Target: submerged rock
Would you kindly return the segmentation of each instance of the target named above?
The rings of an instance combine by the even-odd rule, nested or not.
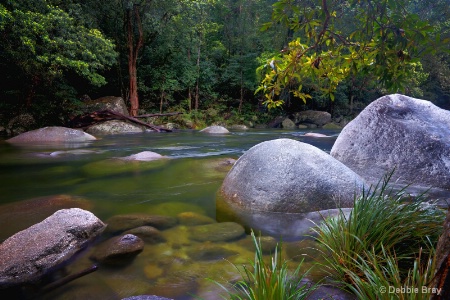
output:
[[[328,123],[332,122],[331,114],[327,112],[323,111],[318,111],[309,110],[305,111],[299,112],[294,115],[295,120],[295,124],[301,123],[308,124],[312,124],[318,126],[316,127],[321,127]]]
[[[165,165],[168,160],[166,159],[161,159],[144,161],[134,160],[129,160],[117,158],[107,159],[86,164],[82,168],[83,172],[90,176],[110,176],[110,175],[134,172],[143,172],[148,170],[157,169]]]
[[[94,260],[104,264],[121,264],[130,262],[137,255],[143,251],[144,247],[144,242],[138,237],[132,234],[126,234],[121,236],[115,237],[108,240],[97,246],[95,251],[91,257]]]
[[[160,296],[172,298],[182,299],[196,294],[196,290],[198,287],[198,283],[195,277],[190,274],[183,273],[179,272],[171,273],[166,277],[159,278],[154,286],[151,287],[148,292],[152,294],[160,295]]]
[[[199,244],[187,249],[187,253],[192,260],[201,261],[211,261],[224,259],[231,256],[239,254],[238,252],[221,247],[213,244],[206,243],[204,244]]]
[[[219,192],[219,197],[239,211],[256,213],[263,212],[305,213],[341,207],[352,207],[355,194],[361,192],[364,182],[358,175],[340,162],[321,150],[308,144],[289,139],[278,139],[261,143],[253,147],[242,155],[227,175]]]
[[[236,223],[232,222],[225,222],[221,223],[216,223],[212,224],[195,226],[190,228],[190,238],[193,240],[203,242],[207,241],[216,242],[227,241],[237,239],[241,237],[245,234],[244,228],[240,225]]]
[[[136,213],[136,214],[117,215],[112,217],[105,222],[108,224],[107,231],[110,232],[121,232],[135,228],[143,226],[150,226],[154,227],[158,229],[164,229],[172,227],[177,223],[177,219],[175,217],[167,216],[153,215]]]
[[[165,238],[164,238],[159,230],[151,226],[143,226],[135,228],[125,231],[124,234],[132,234],[137,236],[147,243],[154,244],[165,242]]]
[[[226,134],[230,132],[224,127],[222,126],[209,126],[200,131],[200,132],[204,133],[215,134]]]
[[[70,128],[62,127],[46,127],[26,132],[5,141],[12,143],[23,143],[46,142],[82,142],[96,140],[95,137],[80,130]]]
[[[177,215],[178,221],[181,225],[190,226],[202,225],[215,223],[217,222],[213,219],[205,215],[194,212],[183,212]]]
[[[89,212],[78,208],[72,208],[58,211],[43,221],[28,228],[16,234],[9,238],[0,245],[0,288],[3,288],[34,281],[39,279],[48,272],[60,266],[84,247],[104,230],[105,226],[96,216]]]
[[[361,113],[342,130],[331,151],[332,156],[346,165],[370,182],[376,182],[381,179],[383,175],[394,170],[393,180],[399,180],[405,184],[415,184],[427,187],[437,187],[450,190],[450,111],[439,108],[430,102],[397,94],[382,97],[368,105]]]
[[[263,254],[273,254],[276,248],[278,242],[277,241],[274,237],[270,236],[261,236],[256,238],[258,243],[260,243],[261,247],[261,250]],[[245,248],[251,250],[253,253],[256,249],[256,248],[252,237],[248,235],[246,238],[239,241],[239,244]],[[284,249],[284,245],[283,243],[283,247]]]

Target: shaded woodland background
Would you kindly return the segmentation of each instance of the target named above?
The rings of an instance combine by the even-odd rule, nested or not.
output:
[[[333,116],[351,117],[376,98],[387,93],[376,78],[362,73],[347,78],[337,86],[333,101],[321,90],[304,81],[303,86],[313,98],[305,102],[288,95],[282,95],[284,103],[281,107],[269,111],[263,104],[264,94],[255,92],[262,79],[256,70],[281,51],[299,34],[281,22],[272,20],[273,6],[278,1],[262,0],[129,0],[96,1],[92,0],[36,0],[26,1],[11,0],[0,3],[0,68],[0,120],[3,124],[15,116],[28,112],[32,114],[40,125],[64,125],[70,117],[76,115],[84,100],[110,95],[121,96],[126,100],[132,114],[141,114],[151,112],[182,112],[201,123],[224,122],[231,120],[235,123],[266,123],[275,115],[309,109],[330,111]],[[422,53],[413,75],[409,77],[403,94],[429,100],[444,108],[450,109],[450,65],[449,44],[444,44],[434,53]],[[429,23],[432,34],[438,41],[450,37],[449,0],[404,1],[403,14],[412,14]],[[281,5],[294,5],[312,12],[320,11],[323,1],[301,0],[294,1],[280,0]],[[328,1],[330,5],[340,8],[348,18],[352,18],[352,1]],[[344,30],[351,32],[355,23],[343,21]],[[388,6],[392,0],[364,1]],[[133,107],[133,101],[138,101],[139,107]]]

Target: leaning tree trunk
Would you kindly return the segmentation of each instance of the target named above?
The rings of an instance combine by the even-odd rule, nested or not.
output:
[[[130,112],[130,116],[135,116],[138,114],[139,104],[138,94],[137,77],[137,59],[139,52],[143,45],[143,31],[139,13],[138,8],[135,4],[133,8],[128,10],[127,15],[127,42],[129,55],[128,60],[129,82],[129,99],[131,107]],[[138,37],[136,45],[134,42],[133,19],[138,29]]]
[[[436,253],[435,257],[436,261],[436,273],[434,279],[434,287],[442,292],[439,294],[433,294],[432,297],[433,300],[439,300],[450,299],[450,210],[449,208],[443,227],[443,232],[438,242],[436,249]]]

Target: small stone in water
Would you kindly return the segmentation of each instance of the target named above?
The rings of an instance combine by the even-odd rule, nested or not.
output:
[[[204,225],[195,226],[190,229],[190,238],[193,240],[202,242],[207,241],[216,242],[233,240],[242,237],[245,233],[244,228],[240,225],[236,223],[232,222],[222,222],[224,223],[219,223]]]
[[[217,222],[213,219],[207,216],[194,212],[184,212],[177,215],[178,220],[181,225],[192,226],[210,224],[215,223]]]
[[[166,240],[161,234],[161,232],[157,229],[151,226],[142,226],[140,227],[134,228],[124,232],[124,234],[132,234],[137,236],[143,240],[147,243],[151,244],[155,244],[163,242],[167,241]]]
[[[99,245],[96,250],[92,256],[92,259],[105,264],[121,264],[129,262],[144,249],[144,242],[138,237],[134,235],[130,234],[126,234],[121,236],[115,237],[108,240]]]
[[[159,277],[163,274],[163,269],[162,269],[155,264],[150,264],[146,266],[145,265],[144,272],[145,274],[148,279],[155,279]]]

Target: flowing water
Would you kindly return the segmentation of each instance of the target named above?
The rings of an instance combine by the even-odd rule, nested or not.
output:
[[[16,147],[0,140],[0,242],[16,232],[42,220],[56,207],[77,206],[87,209],[104,221],[115,215],[133,213],[175,216],[184,212],[191,212],[217,220],[216,203],[216,193],[231,166],[230,159],[236,159],[253,146],[261,142],[278,138],[288,138],[309,143],[329,153],[337,135],[337,131],[317,131],[333,136],[328,138],[304,137],[305,131],[259,130],[249,130],[223,135],[208,135],[193,131],[183,131],[171,133],[152,133],[106,136],[96,141],[86,143],[25,145]],[[143,252],[131,263],[125,266],[113,267],[100,266],[99,270],[72,282],[46,295],[44,299],[119,299],[133,295],[148,294],[164,296],[175,299],[220,299],[220,287],[206,278],[224,283],[238,279],[239,275],[233,265],[247,263],[254,255],[251,239],[247,237],[226,242],[197,242],[189,239],[189,226],[178,225],[160,232],[166,242],[146,244]],[[293,270],[298,264],[301,251],[307,254],[313,241],[306,239],[284,242],[283,254],[289,259]],[[152,151],[171,158],[155,162],[119,162],[113,158],[128,156],[143,151]],[[91,265],[90,255],[94,248],[83,251],[65,270],[71,274]],[[308,256],[305,265],[306,269],[311,265],[314,258]],[[268,245],[274,245],[270,241],[271,237],[265,237]]]

